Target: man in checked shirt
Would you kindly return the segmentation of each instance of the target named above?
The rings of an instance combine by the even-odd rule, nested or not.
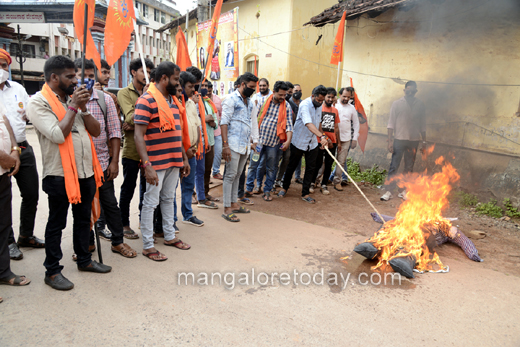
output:
[[[112,233],[111,241],[112,243],[112,251],[128,258],[133,258],[138,255],[129,245],[123,242],[123,227],[120,212],[114,190],[114,179],[118,176],[119,170],[118,166],[121,135],[121,131],[120,122],[113,99],[107,94],[102,91],[95,89],[90,89],[91,97],[86,106],[89,111],[100,124],[101,132],[99,136],[93,138],[97,156],[104,173],[104,180],[103,184],[99,189],[99,200],[105,216],[108,227]],[[95,66],[92,60],[85,60],[85,78],[95,79]],[[81,80],[82,59],[75,60],[77,79]],[[99,98],[104,98],[104,104],[106,107],[106,116],[101,107],[103,103]],[[91,237],[90,244],[93,245],[94,241],[94,236],[91,232]],[[108,142],[110,141],[112,153],[109,153]],[[89,250],[94,250],[91,245]]]

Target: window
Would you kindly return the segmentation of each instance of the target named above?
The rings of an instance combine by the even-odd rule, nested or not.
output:
[[[160,13],[161,17],[161,23],[164,24],[166,23],[166,14],[163,12]]]
[[[147,5],[143,3],[142,6],[142,13],[144,18],[147,18],[148,16],[148,5]]]
[[[155,9],[154,10],[154,20],[155,22],[159,22],[160,12],[159,10]]]
[[[11,43],[10,46],[10,54],[13,58],[14,57],[18,55],[19,48],[19,45],[16,43]]]
[[[33,45],[23,45],[23,51],[26,57],[29,58],[34,58],[36,57],[35,52],[35,46]]]
[[[139,9],[139,2],[137,1],[135,1],[135,8],[138,9]]]
[[[150,46],[155,46],[154,43],[153,37],[151,35],[149,38],[149,42],[148,40]]]
[[[254,58],[256,57],[252,56],[254,57],[250,57],[246,63],[246,71],[251,73],[255,74],[255,62]],[[260,71],[259,70],[259,60],[257,57],[256,62],[256,72]]]
[[[146,45],[146,36],[144,33],[142,36],[142,40],[141,44],[144,45]]]
[[[160,40],[158,39],[156,39],[156,47],[160,49]]]

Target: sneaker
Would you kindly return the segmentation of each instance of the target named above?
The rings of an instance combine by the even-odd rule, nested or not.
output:
[[[294,181],[299,184],[303,184],[303,179],[299,178]]]
[[[313,183],[311,183],[311,185],[309,189],[309,193],[312,193],[310,194],[314,193],[315,189],[315,184]]]
[[[280,180],[276,180],[274,184],[274,187],[277,188],[282,188],[282,181]]]
[[[111,241],[112,234],[108,229],[104,228],[102,229],[98,229],[99,237],[105,240],[110,241]]]
[[[20,250],[16,242],[13,243],[8,245],[10,258],[12,260],[19,260],[23,259],[23,254]]]
[[[341,185],[342,184],[334,184],[334,189],[338,191],[342,191],[344,190]]]
[[[199,227],[202,227],[204,224],[204,222],[200,220],[195,216],[193,216],[188,219],[183,221],[183,223],[188,224]]]
[[[398,196],[400,198],[404,200],[407,200],[407,195],[406,191],[403,191],[399,193]]]
[[[215,174],[213,176],[214,179],[223,180],[223,176],[219,173]]]
[[[179,228],[177,226],[175,221],[174,224],[174,229],[176,234],[180,232]]]
[[[383,195],[381,196],[380,200],[383,201],[388,201],[392,198],[393,198],[392,192],[388,191]]]
[[[321,190],[322,194],[327,195],[331,194],[330,193],[326,185],[322,185]]]

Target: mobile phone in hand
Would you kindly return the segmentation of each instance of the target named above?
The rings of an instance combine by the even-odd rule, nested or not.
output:
[[[84,84],[88,91],[89,89],[89,92],[93,88],[95,81],[94,79],[85,78],[83,82],[83,83],[80,81],[78,81],[77,87],[79,87]]]

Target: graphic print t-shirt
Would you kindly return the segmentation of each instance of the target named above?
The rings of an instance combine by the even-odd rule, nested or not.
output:
[[[336,137],[334,132],[335,124],[340,122],[338,112],[336,108],[332,106],[328,108],[323,102],[322,111],[322,130],[325,134],[327,136],[331,139],[332,143],[336,143]]]

